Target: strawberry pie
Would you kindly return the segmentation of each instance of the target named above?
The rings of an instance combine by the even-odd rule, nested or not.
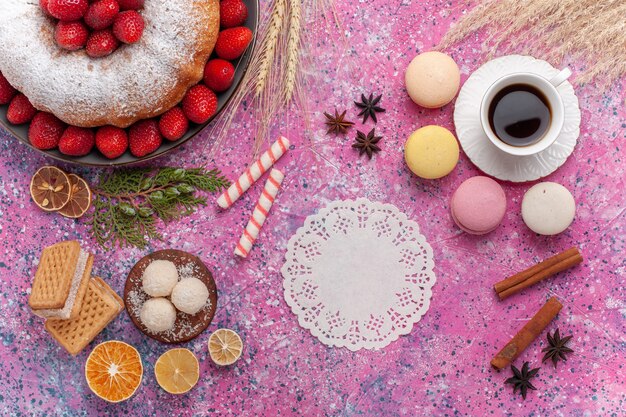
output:
[[[138,158],[156,151],[163,141],[176,141],[183,137],[192,123],[201,124],[207,122],[217,111],[217,93],[227,90],[233,84],[234,66],[228,60],[238,59],[252,40],[252,32],[242,25],[247,17],[247,8],[241,0],[161,0],[0,0],[0,106],[7,105],[7,120],[15,125],[29,123],[29,140],[38,149],[58,149],[62,153],[73,156],[86,155],[96,147],[105,158],[117,158],[128,150]],[[227,17],[220,33],[220,11]]]
[[[214,47],[219,29],[219,0],[196,1],[190,0],[146,1],[140,12],[145,24],[141,38],[137,43],[125,44],[107,55],[108,49],[122,42],[114,34],[117,27],[111,19],[111,28],[95,29],[86,44],[86,50],[68,51],[58,45],[55,39],[56,22],[52,17],[67,15],[70,22],[78,23],[88,10],[89,3],[84,0],[84,7],[75,7],[83,3],[77,0],[49,0],[45,2],[53,15],[48,17],[42,7],[30,0],[1,0],[0,5],[0,70],[13,87],[23,93],[38,110],[50,112],[67,124],[82,127],[109,125],[127,127],[138,120],[157,116],[181,101],[188,88],[202,80],[204,66]],[[57,4],[66,4],[65,9]]]

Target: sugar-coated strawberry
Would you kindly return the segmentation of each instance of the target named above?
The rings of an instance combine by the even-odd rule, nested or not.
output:
[[[205,123],[210,117],[214,115],[217,109],[217,97],[213,91],[201,84],[191,87],[183,98],[182,105],[185,116],[191,121],[198,124]]]
[[[17,93],[17,89],[13,88],[6,78],[0,72],[0,105],[3,105],[9,103]]]
[[[128,136],[125,130],[114,126],[102,126],[96,133],[96,147],[107,159],[114,159],[122,155],[127,150],[129,143]]]
[[[31,143],[35,148],[45,150],[53,149],[57,147],[66,126],[64,123],[55,116],[50,113],[44,112],[38,112],[32,120],[29,127],[28,136]]]
[[[62,21],[73,21],[81,19],[87,11],[89,5],[88,0],[48,0],[48,10],[52,16]]]
[[[19,93],[12,99],[8,108],[6,116],[8,121],[13,124],[16,125],[27,123],[31,121],[37,112],[37,111],[26,96],[23,94]]]
[[[175,141],[181,138],[188,130],[189,126],[189,122],[182,109],[178,106],[169,110],[160,117],[159,124],[159,129],[164,138],[170,141]]]
[[[92,129],[73,126],[69,126],[63,133],[59,142],[59,151],[65,155],[76,156],[83,156],[88,154],[95,144],[95,135]]]
[[[236,59],[242,55],[252,40],[252,31],[246,27],[237,27],[226,29],[220,32],[215,47],[215,53],[221,58],[228,60],[232,60]]]
[[[220,22],[222,28],[230,28],[240,26],[245,22],[248,16],[248,10],[246,5],[240,0],[222,0],[220,4]]]
[[[108,56],[117,49],[119,45],[119,42],[110,29],[106,29],[92,32],[88,39],[86,47],[86,51],[89,56],[94,58]]]
[[[89,31],[85,25],[80,21],[67,22],[59,21],[55,28],[55,39],[58,46],[64,49],[72,51],[78,50],[84,48],[87,43],[89,35]]]
[[[130,127],[129,132],[129,142],[131,154],[136,157],[142,157],[156,151],[162,143],[162,137],[159,131],[158,122],[154,119],[149,119],[145,120],[141,120]]]
[[[84,17],[85,23],[94,30],[102,30],[112,25],[120,10],[118,2],[115,0],[98,0],[91,3]]]
[[[204,70],[204,83],[212,90],[216,92],[222,92],[230,88],[234,80],[235,70],[234,65],[230,62],[219,58],[210,60],[207,63]]]
[[[144,21],[141,15],[137,11],[131,10],[130,10],[119,13],[116,17],[113,24],[113,32],[117,39],[124,43],[131,44],[138,42],[141,38],[144,28]]]
[[[50,13],[48,6],[49,0],[39,0],[39,3],[40,7],[43,11],[46,16],[52,16]]]
[[[120,6],[120,10],[138,10],[143,8],[144,6],[144,0],[118,0],[119,6]]]

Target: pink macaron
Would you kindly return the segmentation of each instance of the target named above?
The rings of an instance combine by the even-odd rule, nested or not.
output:
[[[496,229],[502,221],[506,211],[506,196],[503,189],[497,182],[490,178],[482,176],[477,176],[468,179],[459,186],[453,195],[451,201],[451,211],[454,222],[463,230],[468,233],[476,235],[481,235],[489,233]]]

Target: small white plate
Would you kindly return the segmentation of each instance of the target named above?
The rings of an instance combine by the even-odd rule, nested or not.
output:
[[[517,72],[529,72],[541,75],[549,79],[558,74],[558,70],[545,61],[528,56],[510,55],[492,60],[483,65],[468,78],[461,90],[455,104],[454,119],[458,139],[466,155],[484,173],[501,180],[516,182],[533,181],[551,174],[564,164],[576,145],[580,130],[581,115],[577,97],[570,82],[565,82],[557,88],[564,101],[565,117],[563,130],[553,145],[538,154],[527,156],[513,156],[505,153],[492,144],[485,135],[480,122],[480,108],[483,95],[492,84],[501,77]]]

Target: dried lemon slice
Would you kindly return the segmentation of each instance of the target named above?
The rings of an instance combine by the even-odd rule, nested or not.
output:
[[[199,364],[197,358],[190,350],[183,348],[176,348],[168,351],[161,355],[155,364],[155,374],[158,384],[167,392],[173,394],[182,394],[187,392],[196,385],[199,379]]]
[[[235,331],[228,329],[217,329],[210,337],[208,343],[208,348],[211,359],[218,365],[230,365],[236,362],[241,356],[243,348],[243,344],[241,338]]]
[[[78,218],[84,215],[91,205],[92,199],[92,193],[86,181],[80,177],[74,174],[69,174],[68,178],[70,182],[70,200],[63,208],[59,210],[59,214],[69,218]]]
[[[115,403],[123,401],[131,397],[141,384],[143,373],[143,367],[139,353],[134,347],[124,342],[112,340],[100,344],[93,349],[88,358],[85,365],[85,375],[89,388],[99,397],[109,402]]]
[[[57,168],[52,166],[44,166],[37,171],[33,176],[30,183],[30,192],[33,200],[38,207],[45,211],[57,211],[64,207],[69,202],[71,193],[70,186],[70,181],[68,177],[64,172]]]

